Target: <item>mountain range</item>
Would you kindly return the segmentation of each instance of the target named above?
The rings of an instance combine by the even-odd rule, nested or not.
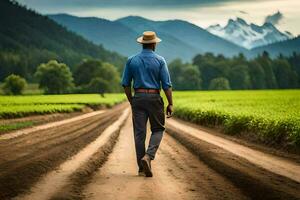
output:
[[[109,62],[119,66],[124,64],[124,57],[114,52],[104,49],[102,45],[97,45],[92,42],[85,39],[83,37],[68,30],[47,17],[39,14],[20,5],[15,1],[5,0],[1,0],[0,5],[0,80],[12,73],[19,74],[30,79],[34,73],[38,64],[54,59],[67,64],[72,69],[85,58],[97,58],[107,62]]]
[[[247,24],[243,19],[239,18],[235,21],[230,19],[228,27],[237,27],[236,32],[240,31],[244,33],[244,37],[241,37],[229,39],[213,34],[207,30],[188,22],[181,20],[153,21],[139,16],[130,16],[112,21],[100,18],[90,17],[79,17],[66,14],[56,14],[47,16],[72,31],[76,32],[91,41],[97,44],[101,44],[106,48],[110,50],[115,51],[125,56],[129,56],[135,54],[140,50],[140,45],[136,43],[136,39],[143,31],[150,30],[154,30],[163,41],[158,46],[157,52],[163,55],[170,61],[176,58],[180,58],[185,61],[189,61],[197,54],[209,52],[216,54],[222,54],[226,56],[233,56],[242,53],[249,57],[253,57],[261,53],[265,50],[269,51],[270,55],[274,57],[280,54],[289,55],[295,51],[300,53],[299,42],[299,37],[291,39],[293,36],[288,33],[282,33],[276,29],[276,27],[269,23],[265,23],[262,27],[254,24]],[[244,38],[245,42],[249,44],[254,49],[248,49],[239,42],[235,42],[239,38]],[[255,33],[257,36],[250,36]],[[250,37],[246,37],[247,33]]]
[[[113,21],[110,21],[105,19],[90,17],[78,17],[65,14],[60,14],[56,15],[47,15],[52,19],[73,31],[92,41],[97,44],[101,44],[106,48],[117,52],[123,55],[128,56],[135,54],[140,50],[140,45],[136,42],[136,38],[144,31],[149,30],[154,30],[163,41],[163,42],[158,45],[157,51],[166,57],[167,60],[172,60],[176,58],[180,58],[186,61],[191,60],[196,54],[210,52],[217,54],[223,54],[226,56],[232,56],[241,52],[246,54],[248,50],[210,33],[208,31],[188,22],[180,20],[154,21],[136,16],[130,16]]]
[[[237,18],[236,20],[230,19],[225,27],[223,27],[219,24],[210,26],[206,30],[213,34],[214,34],[234,43],[248,49],[252,49],[253,48],[287,40],[294,38],[292,34],[288,32],[280,32],[272,23],[266,22],[261,26],[252,23],[248,24],[246,21],[241,18]]]

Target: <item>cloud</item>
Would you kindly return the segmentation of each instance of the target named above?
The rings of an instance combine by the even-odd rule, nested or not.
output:
[[[220,4],[228,2],[234,2],[243,1],[248,2],[251,0],[150,0],[152,1],[146,0],[71,0],[17,0],[19,2],[23,4],[32,6],[33,7],[59,7],[63,6],[68,7],[88,7],[92,6],[99,7],[99,6],[103,7],[134,6],[141,6],[139,7],[148,6],[152,6],[148,8],[151,9],[151,7],[168,6],[182,6],[205,5],[213,5]]]
[[[248,12],[241,10],[240,9],[239,13],[244,14],[248,14]]]
[[[272,15],[268,15],[265,19],[265,23],[270,23],[274,25],[280,24],[279,23],[283,18],[284,17],[282,13],[279,11],[278,12]]]

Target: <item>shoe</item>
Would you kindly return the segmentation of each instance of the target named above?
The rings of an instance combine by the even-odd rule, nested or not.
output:
[[[152,177],[153,175],[151,169],[151,160],[149,156],[149,155],[146,154],[141,160],[141,163],[143,167],[143,169],[145,173],[146,177]]]
[[[138,176],[146,176],[146,175],[144,171],[139,171],[138,174]]]

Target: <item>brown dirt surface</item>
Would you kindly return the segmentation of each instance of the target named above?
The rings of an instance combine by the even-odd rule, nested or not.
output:
[[[51,128],[40,131],[34,132],[14,138],[6,140],[0,140],[0,199],[10,199],[23,192],[27,191],[33,183],[37,181],[42,175],[51,170],[70,157],[75,154],[81,149],[93,141],[102,133],[102,131],[117,119],[120,113],[128,105],[120,104],[102,114],[56,127]]]
[[[300,184],[297,177],[299,164],[289,159],[264,152],[222,137],[218,136],[195,126],[172,119],[167,119],[167,129],[155,159],[152,163],[154,177],[148,178],[137,175],[132,124],[130,116],[126,116],[126,123],[122,126],[120,120],[129,104],[120,104],[102,114],[53,128],[20,136],[12,139],[0,141],[0,199],[10,199],[18,195],[17,199],[44,200],[42,199],[61,200],[94,199],[111,200],[118,199],[171,200],[175,199],[195,200],[210,199],[214,200],[273,199],[300,199]],[[294,173],[296,177],[288,177]],[[281,171],[277,171],[280,165]],[[150,135],[148,130],[148,140]]]
[[[153,161],[152,166],[154,174],[154,178],[141,177],[137,175],[137,168],[135,158],[135,154],[131,120],[129,120],[120,134],[120,138],[108,160],[100,170],[95,175],[85,189],[84,194],[86,199],[101,199],[105,200],[128,199],[134,200],[135,199],[155,200],[162,199],[166,200],[187,199],[193,199],[197,200],[204,199],[247,199],[238,188],[234,187],[232,183],[222,176],[209,168],[206,164],[202,163],[197,157],[191,153],[182,145],[166,134],[164,137],[155,161]]]
[[[177,118],[174,117],[172,118],[184,125],[201,130],[208,133],[216,136],[221,137],[239,144],[270,154],[274,155],[275,156],[282,157],[286,159],[291,160],[300,164],[300,149],[291,148],[287,148],[280,146],[271,146],[262,142],[257,140],[257,136],[254,136],[255,134],[246,133],[234,135],[231,135],[223,133],[222,128],[215,127],[211,128],[203,126],[193,123]]]
[[[168,132],[181,143],[196,155],[198,156],[199,160],[203,162],[216,172],[221,174],[233,183],[237,187],[241,189],[246,196],[252,199],[300,199],[300,180],[299,182],[300,165],[296,162],[287,159],[262,152],[217,136],[184,124],[179,121],[172,119],[168,120]]]

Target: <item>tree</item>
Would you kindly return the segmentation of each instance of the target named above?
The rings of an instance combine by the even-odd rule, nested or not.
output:
[[[172,78],[172,81],[174,89],[179,90],[197,90],[201,89],[201,82],[202,82],[201,78],[201,74],[197,66],[186,63],[185,64],[179,59],[177,59],[172,62],[171,62],[169,66],[170,74]]]
[[[219,77],[219,78],[212,79],[209,86],[209,90],[229,90],[231,89],[230,86],[228,79],[227,79],[223,77]]]
[[[50,94],[57,94],[66,93],[70,92],[73,88],[74,87],[72,74],[70,70],[67,65],[63,63],[59,63],[55,60],[51,60],[47,63],[43,63],[39,65],[35,74],[35,75],[39,81],[39,87],[43,89],[44,89],[45,93]]]
[[[238,65],[233,65],[230,70],[229,77],[230,85],[232,89],[250,89],[251,87],[250,75],[249,74],[247,65],[242,64],[240,65],[236,64]]]
[[[293,55],[289,58],[288,59],[289,62],[295,72],[297,73],[298,77],[298,87],[300,87],[300,54],[298,54],[295,52],[293,52]]]
[[[98,78],[93,78],[89,84],[88,83],[87,90],[91,93],[100,93],[104,98],[104,93],[108,91],[109,89],[109,85],[108,81],[105,80],[101,78],[97,77]]]
[[[121,91],[120,81],[120,77],[119,73],[114,65],[105,62],[101,65],[103,66],[97,71],[95,78],[99,77],[108,82],[109,86],[106,91],[109,92],[117,92]]]
[[[107,84],[108,85],[104,87],[105,89],[106,90],[102,92],[116,92],[120,91],[120,77],[116,67],[108,63],[103,63],[103,62],[99,60],[90,59],[88,60],[84,60],[78,65],[74,74],[75,81],[76,85],[82,88],[81,92],[86,92],[90,93],[91,91],[98,92],[98,90],[91,89],[91,81],[96,78],[99,78],[98,81],[101,79],[101,81],[103,86]]]
[[[18,75],[12,74],[5,78],[3,88],[5,94],[11,95],[18,95],[22,94],[23,91],[27,84],[26,80]]]
[[[257,57],[255,60],[256,61],[261,65],[265,73],[265,78],[266,88],[272,89],[273,88],[278,88],[277,83],[272,66],[272,60],[270,58],[268,53],[264,51],[262,55]]]
[[[76,85],[83,85],[88,84],[91,80],[91,79],[95,77],[95,73],[96,73],[98,69],[102,67],[102,62],[99,60],[94,60],[88,59],[90,60],[84,59],[76,68],[74,74],[74,81]]]
[[[292,70],[292,68],[286,59],[282,58],[277,58],[273,63],[274,72],[278,83],[279,88],[287,89],[288,88],[296,88],[298,84],[298,76],[296,72]]]
[[[251,61],[250,63],[249,61],[249,73],[251,78],[252,88],[255,89],[262,89],[266,88],[265,75],[265,73],[263,69],[259,63],[255,61]]]

